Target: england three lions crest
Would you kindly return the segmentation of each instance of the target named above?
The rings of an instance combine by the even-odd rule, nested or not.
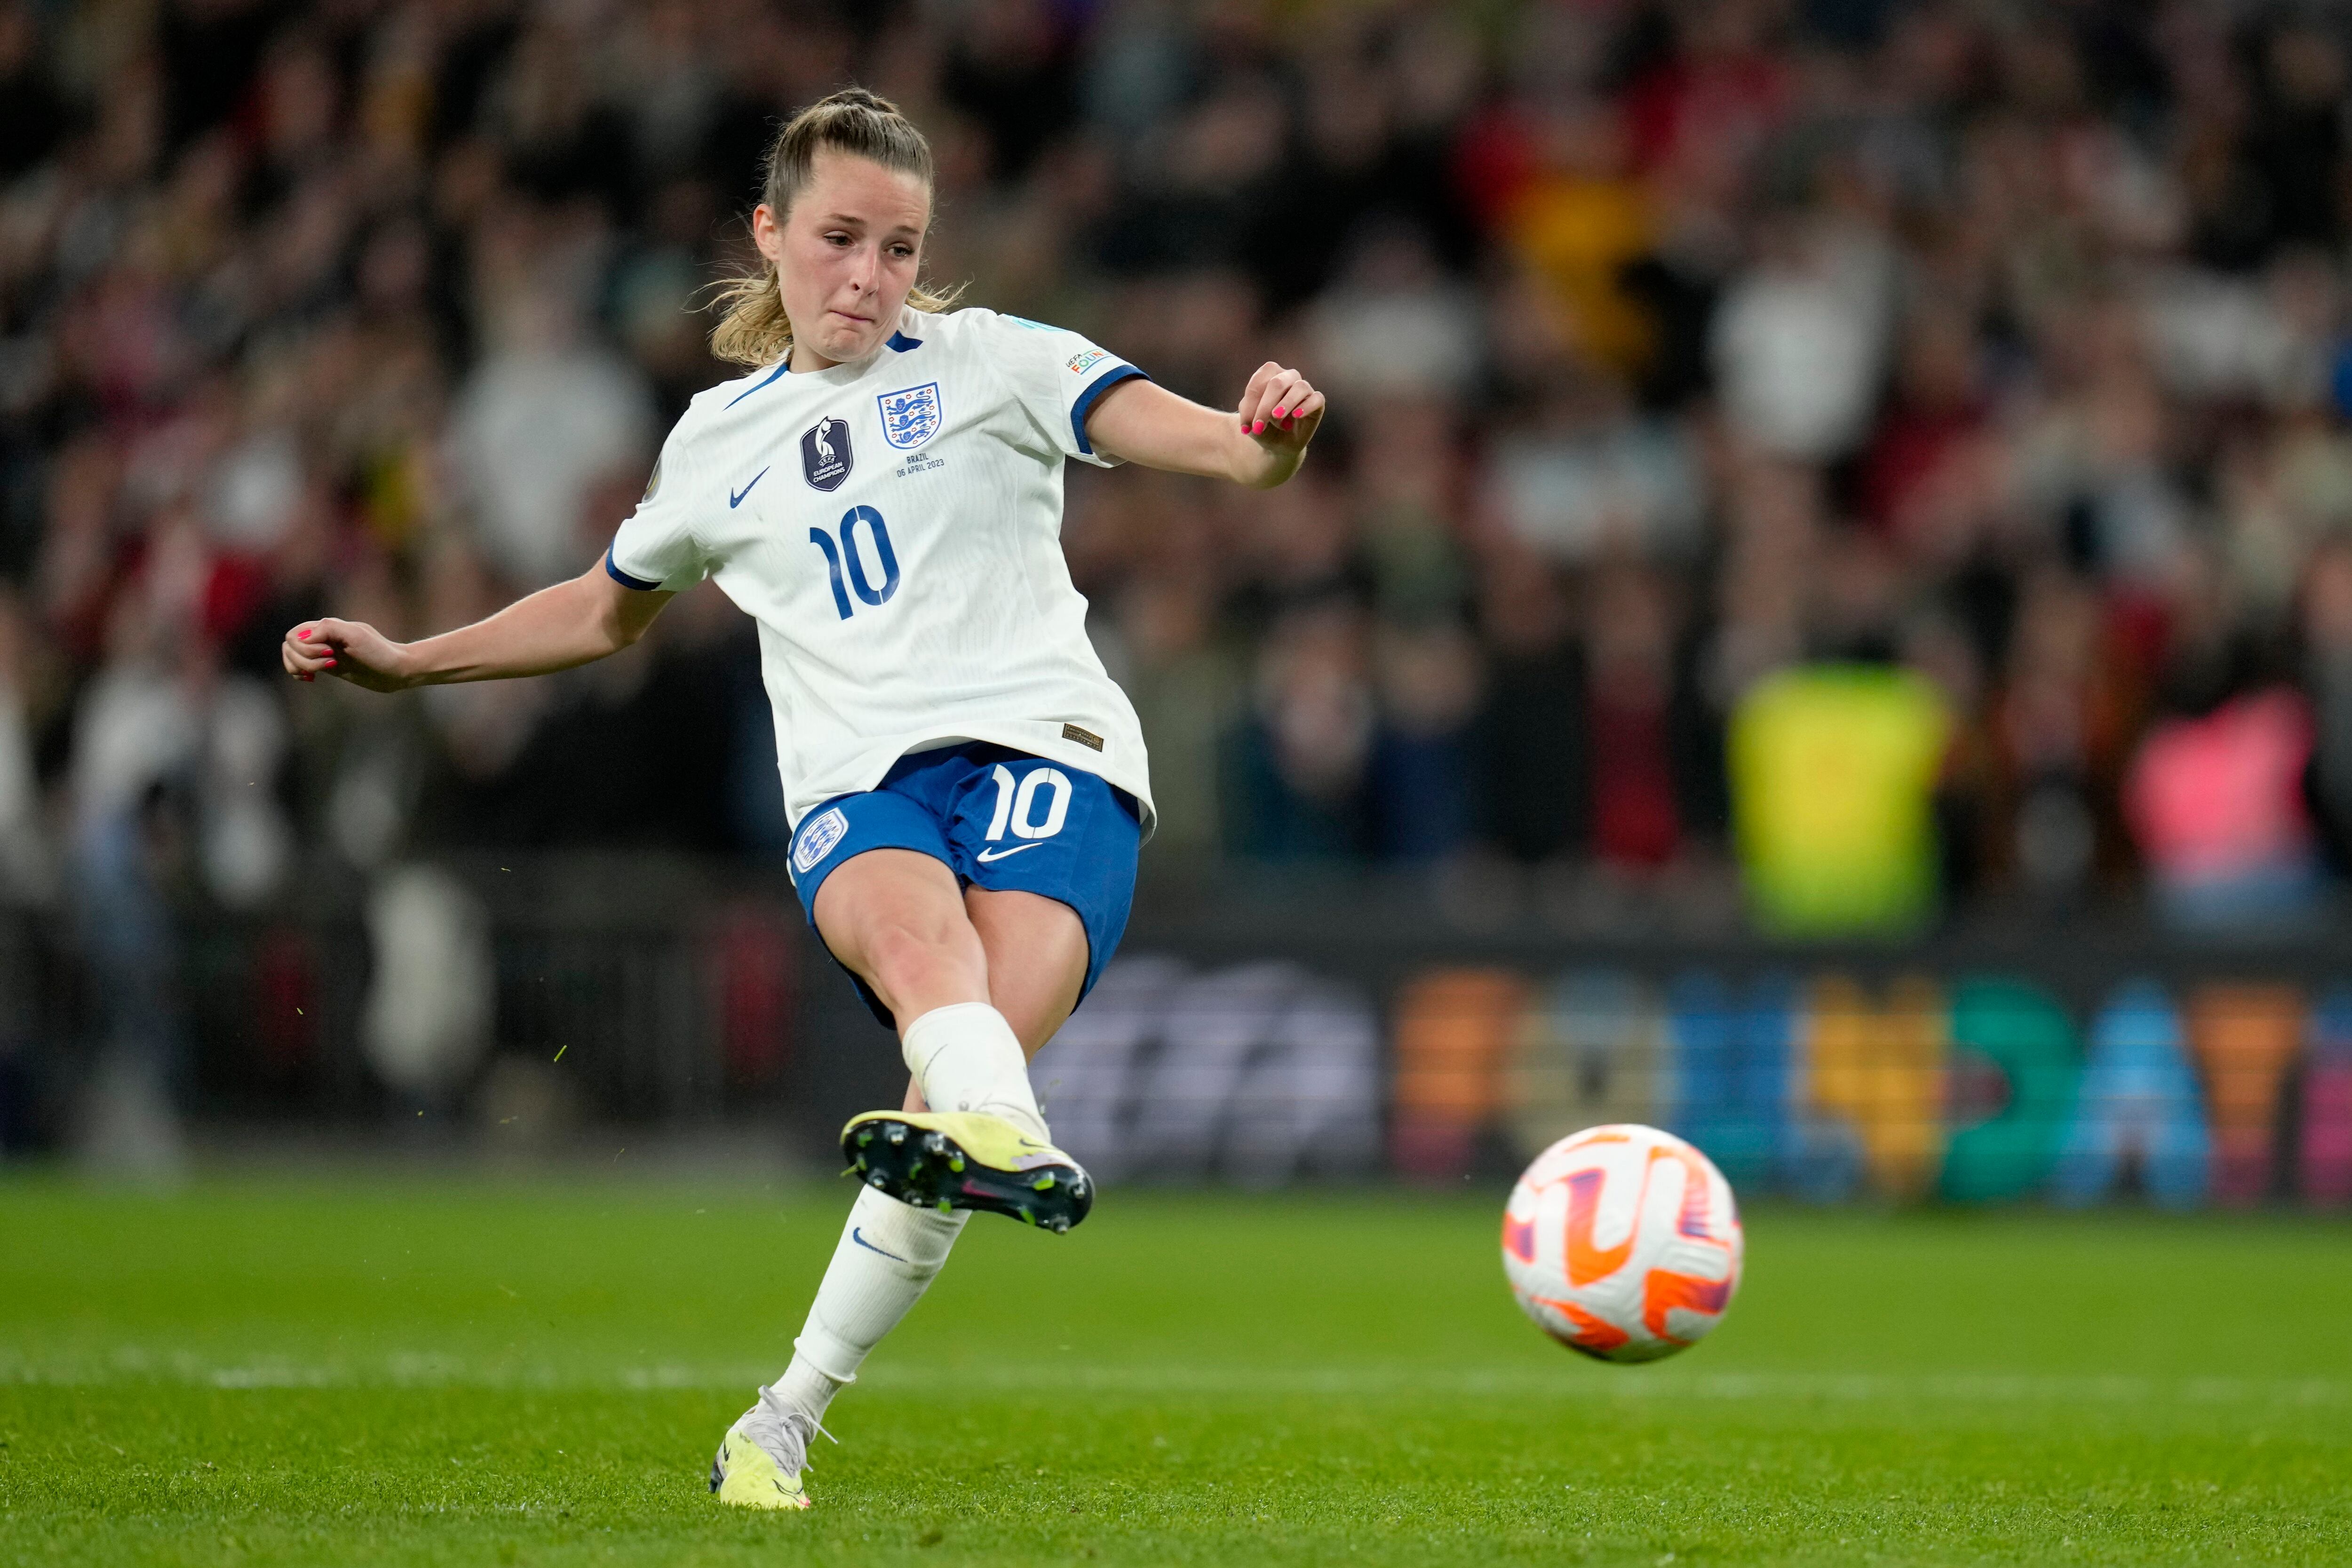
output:
[[[936,382],[880,395],[877,398],[885,438],[893,448],[912,451],[930,439],[940,428],[942,418],[940,387]]]

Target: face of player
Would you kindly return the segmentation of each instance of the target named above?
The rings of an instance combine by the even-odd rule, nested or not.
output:
[[[754,210],[754,241],[777,269],[784,309],[793,329],[793,369],[806,371],[865,357],[893,331],[918,275],[921,245],[930,216],[930,191],[921,179],[861,157],[828,151],[816,154],[808,183],[782,219],[764,202]]]

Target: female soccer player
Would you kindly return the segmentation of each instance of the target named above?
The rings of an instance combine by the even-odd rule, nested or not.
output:
[[[469,626],[405,645],[342,619],[308,620],[286,635],[284,667],[304,681],[324,672],[373,689],[544,674],[601,658],[635,642],[672,595],[708,576],[757,621],[793,837],[789,866],[803,910],[877,1016],[897,1027],[913,1079],[903,1109],[854,1118],[842,1138],[862,1188],[785,1373],[725,1435],[709,1484],[727,1503],[803,1509],[806,1447],[829,1401],[934,1279],[971,1209],[1002,1213],[1060,1232],[1084,1218],[1093,1196],[1086,1173],[1052,1144],[1025,1068],[1098,978],[1127,922],[1139,844],[1152,818],[1144,746],[1132,709],[1093,653],[1058,542],[1065,459],[1145,465],[1269,489],[1297,470],[1326,403],[1299,373],[1268,362],[1252,375],[1233,415],[1188,402],[1077,334],[979,309],[957,310],[918,282],[932,197],[932,155],[922,134],[888,102],[853,88],[805,110],[780,131],[751,224],[763,268],[731,286],[712,351],[753,373],[698,395],[666,441],[645,496],[597,566]]]

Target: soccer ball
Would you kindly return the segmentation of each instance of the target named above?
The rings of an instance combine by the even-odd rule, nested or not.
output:
[[[1503,1218],[1502,1254],[1506,1275],[1521,1309],[1554,1339],[1585,1354],[1613,1362],[1643,1362],[1672,1354],[1708,1333],[1727,1309],[1738,1283],[1744,1242],[1730,1185],[1703,1153],[1679,1138],[1648,1126],[1612,1124],[1591,1128],[1553,1143],[1528,1166],[1513,1190]]]

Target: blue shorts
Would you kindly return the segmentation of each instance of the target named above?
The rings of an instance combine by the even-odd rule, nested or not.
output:
[[[816,893],[830,874],[860,852],[901,847],[932,856],[954,872],[961,886],[1036,893],[1061,901],[1079,915],[1090,947],[1081,999],[1093,988],[1121,937],[1130,911],[1140,840],[1139,811],[1133,797],[1094,774],[995,744],[968,742],[903,756],[874,790],[835,797],[806,814],[795,831],[789,862],[794,886],[814,929]],[[862,978],[850,974],[859,993],[879,1021],[895,1027],[891,1016]]]

